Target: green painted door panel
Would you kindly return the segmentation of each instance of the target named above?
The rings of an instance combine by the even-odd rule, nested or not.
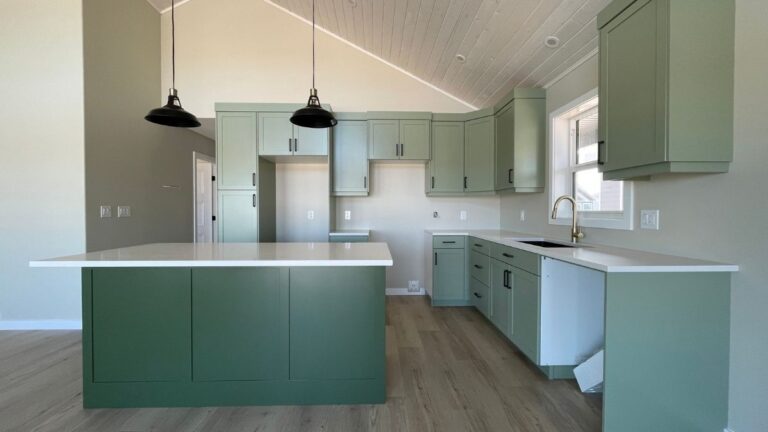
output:
[[[226,191],[219,191],[218,200],[218,205],[219,209],[217,217],[219,235],[218,242],[259,242],[258,209],[257,195],[255,191]]]
[[[545,183],[546,102],[545,98],[532,98],[530,99],[518,99],[514,101],[515,106],[514,151],[513,180],[516,191],[525,191],[529,192],[543,190]]]
[[[92,270],[92,325],[93,381],[99,383],[138,382],[170,382],[189,381],[191,373],[191,359],[190,270],[181,268],[98,268]]]
[[[600,31],[601,44],[600,105],[601,140],[606,142],[602,158],[605,163],[604,170],[608,171],[664,161],[666,157],[663,118],[660,124],[658,117],[660,96],[663,102],[664,74],[659,73],[659,49],[657,42],[659,0],[639,0]]]
[[[328,128],[320,128],[316,129],[293,126],[294,144],[294,155],[305,156],[328,156],[329,137],[330,131]]]
[[[494,154],[494,120],[493,116],[477,119],[466,122],[465,128],[466,132],[466,136],[464,148],[464,171],[467,179],[465,192],[489,192],[494,190],[494,171],[495,167]]]
[[[400,151],[400,155],[399,159],[406,160],[430,160],[430,146],[431,142],[430,137],[430,120],[399,120]]]
[[[288,379],[288,269],[274,268],[201,268],[192,270],[192,299],[193,381],[240,381]]]
[[[465,287],[465,270],[466,264],[465,260],[464,249],[433,249],[433,286],[432,299],[439,302],[462,301],[468,300]]]
[[[510,283],[512,287],[512,325],[513,331],[511,339],[520,350],[535,364],[539,363],[540,306],[540,278],[514,267],[508,267],[511,272]]]
[[[384,314],[385,292],[383,267],[345,267],[323,268],[299,267],[290,270],[290,380],[336,380],[343,379],[368,380],[383,378],[385,356],[384,347]]]
[[[490,276],[491,282],[491,310],[490,319],[499,330],[509,338],[512,336],[512,324],[513,300],[512,295],[510,271],[511,267],[495,259],[491,259],[491,272]]]
[[[490,304],[491,306],[490,297],[490,290],[488,286],[474,278],[470,278],[470,303],[481,313],[487,318],[490,318]]]
[[[293,129],[293,125],[290,121],[291,113],[258,113],[259,139],[259,148],[261,156],[269,156],[292,155],[294,133]]]
[[[427,192],[458,193],[463,192],[464,162],[464,125],[460,122],[432,122],[432,158],[428,164]]]
[[[365,121],[350,121],[340,120],[333,130],[333,152],[332,156],[333,178],[333,189],[334,195],[367,195],[369,188],[368,180],[369,172],[368,149],[367,139],[368,127]]]
[[[373,160],[395,160],[399,158],[400,124],[398,120],[368,120],[369,157]]]
[[[218,189],[244,189],[253,190],[257,189],[258,160],[257,127],[256,113],[240,112],[218,112],[217,116],[216,139],[216,149],[218,168]]]
[[[514,169],[515,165],[514,144],[515,114],[513,101],[495,115],[495,128],[496,132],[495,137],[495,189],[498,190],[514,189]]]

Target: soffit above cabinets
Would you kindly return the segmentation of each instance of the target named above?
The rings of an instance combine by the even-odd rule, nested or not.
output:
[[[318,26],[473,106],[486,107],[493,105],[512,89],[518,87],[543,87],[597,51],[598,39],[595,17],[612,0],[316,0]],[[311,21],[312,0],[262,0]],[[159,10],[166,10],[170,5],[170,0],[148,0]],[[561,41],[557,48],[549,48],[544,44],[547,36],[555,36]],[[191,0],[178,0],[178,5]]]

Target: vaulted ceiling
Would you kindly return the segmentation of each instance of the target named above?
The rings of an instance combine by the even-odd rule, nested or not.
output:
[[[597,50],[596,14],[611,0],[316,0],[316,17],[318,26],[460,99],[476,107],[491,106],[514,87],[543,87]],[[310,21],[312,16],[312,0],[264,0]],[[170,0],[150,0],[160,11],[170,7]],[[559,45],[553,49],[544,44],[550,35],[559,38]],[[191,0],[180,0],[177,4]]]

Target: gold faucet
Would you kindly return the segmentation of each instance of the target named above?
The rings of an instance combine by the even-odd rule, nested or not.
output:
[[[557,211],[560,203],[564,200],[570,201],[572,205],[572,217],[571,240],[572,243],[577,243],[579,239],[583,239],[584,235],[577,224],[577,208],[575,199],[573,197],[566,195],[561,196],[555,201],[554,206],[552,213],[552,219],[557,219]]]

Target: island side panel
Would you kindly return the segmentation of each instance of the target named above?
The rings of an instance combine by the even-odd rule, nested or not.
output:
[[[727,425],[728,399],[730,300],[730,273],[609,273],[606,278],[605,351],[603,427],[606,432],[685,431],[705,431],[720,432]]]

